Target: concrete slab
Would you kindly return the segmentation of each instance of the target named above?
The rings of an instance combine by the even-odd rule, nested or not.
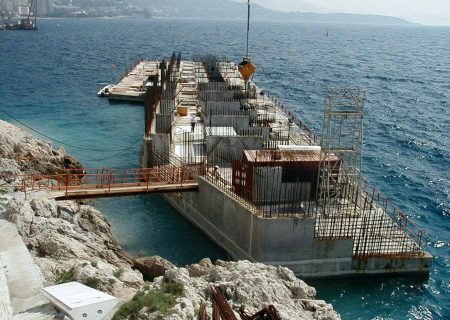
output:
[[[12,320],[54,320],[55,318],[55,314],[56,314],[54,309],[51,305],[47,305],[41,306],[29,309],[26,312],[20,313],[12,317]],[[63,320],[69,320],[66,316]]]
[[[0,246],[1,264],[0,266],[4,271],[14,314],[18,314],[37,307],[48,304],[48,302],[40,291],[43,287],[44,280],[40,271],[22,240],[14,224],[6,220],[5,214],[0,214],[0,231],[1,237]]]
[[[7,282],[2,260],[1,253],[0,256],[0,319],[11,319],[13,314],[13,311],[10,299],[8,285],[7,287]]]

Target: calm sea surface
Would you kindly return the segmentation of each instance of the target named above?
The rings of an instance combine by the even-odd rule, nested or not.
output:
[[[325,93],[328,86],[359,86],[365,88],[367,97],[365,119],[364,171],[367,178],[377,186],[430,235],[428,251],[435,257],[429,281],[402,278],[313,282],[318,290],[318,297],[333,303],[344,319],[450,319],[450,28],[412,27],[387,27],[256,22],[252,25],[251,54],[259,70],[253,80],[262,88],[278,96],[319,133],[321,129]],[[40,21],[37,32],[0,32],[0,107],[33,128],[68,144],[63,147],[89,167],[137,167],[139,140],[143,133],[143,107],[136,105],[112,104],[95,96],[101,82],[117,81],[125,68],[140,57],[153,58],[168,57],[173,50],[181,51],[184,57],[206,52],[229,57],[238,61],[242,58],[245,38],[245,21],[138,20],[48,20]],[[107,216],[120,243],[130,252],[142,255],[158,254],[181,265],[195,262],[206,256],[227,259],[226,253],[193,227],[156,195],[99,200],[94,204]],[[18,123],[0,111],[0,119]],[[328,29],[330,36],[324,37]]]

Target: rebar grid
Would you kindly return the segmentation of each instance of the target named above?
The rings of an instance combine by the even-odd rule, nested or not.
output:
[[[398,255],[423,255],[422,247],[426,242],[423,232],[414,226],[403,213],[393,206],[387,205],[389,202],[374,188],[368,188],[367,183],[362,180],[361,172],[362,160],[363,114],[365,94],[361,89],[332,89],[328,90],[324,114],[323,135],[321,141],[322,155],[317,187],[318,194],[315,231],[315,239],[354,239],[353,255],[359,257]],[[329,161],[329,156],[337,156],[339,161]]]

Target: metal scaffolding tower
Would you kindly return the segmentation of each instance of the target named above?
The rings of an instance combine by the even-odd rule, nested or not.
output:
[[[317,188],[318,201],[317,212],[317,220],[323,217],[329,219],[335,217],[342,218],[354,214],[355,202],[358,202],[359,187],[361,180],[363,127],[363,113],[365,94],[361,89],[334,88],[328,90],[326,100],[321,144],[322,152]],[[332,156],[337,156],[340,161],[330,161]],[[327,224],[329,228],[334,228],[332,221],[328,221],[331,225]]]

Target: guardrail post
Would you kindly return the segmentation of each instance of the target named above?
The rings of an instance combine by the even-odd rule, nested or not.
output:
[[[70,178],[69,174],[66,173],[65,182],[66,182],[66,186],[65,195],[67,196],[69,185],[69,178]]]
[[[111,183],[112,185],[114,175],[111,173],[110,175],[109,173],[108,181],[109,179],[108,184],[108,193],[110,193],[111,187]]]
[[[24,178],[23,180],[22,178],[22,185],[23,185],[22,187],[24,192],[25,200],[27,200],[26,184],[25,179]]]

